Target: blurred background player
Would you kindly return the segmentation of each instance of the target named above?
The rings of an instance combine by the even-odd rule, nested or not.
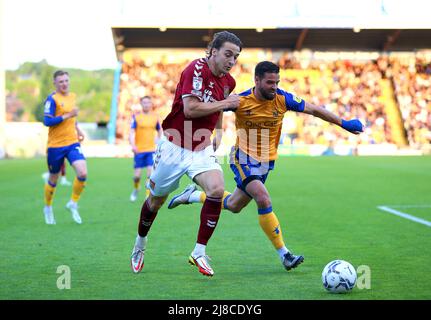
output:
[[[45,221],[48,224],[56,224],[55,220],[52,205],[56,186],[62,164],[64,164],[66,158],[77,173],[73,183],[71,199],[65,206],[71,212],[73,220],[80,225],[82,220],[79,214],[77,203],[85,186],[87,175],[87,170],[86,161],[81,149],[80,141],[83,137],[82,132],[77,128],[76,119],[78,112],[76,105],[76,95],[69,91],[69,73],[59,70],[53,74],[54,84],[56,91],[46,98],[44,110],[44,124],[49,127],[48,135],[47,154],[47,160],[49,172],[49,176],[48,181],[45,185],[45,205],[44,209]]]
[[[156,114],[152,112],[152,102],[151,97],[145,96],[140,101],[142,110],[132,116],[131,130],[130,131],[129,139],[134,155],[134,175],[133,179],[134,183],[134,189],[130,197],[130,201],[135,202],[140,189],[140,185],[142,169],[146,167],[146,174],[147,180],[145,184],[147,187],[147,183],[152,171],[152,167],[154,159],[154,155],[156,143],[156,139],[160,139],[162,135],[162,129]],[[146,187],[146,197],[148,197],[150,190]]]
[[[138,231],[131,257],[131,267],[133,272],[137,273],[141,271],[144,265],[144,254],[147,244],[147,235],[160,209],[171,192],[178,188],[181,177],[185,174],[203,188],[207,195],[201,210],[200,223],[196,244],[188,259],[189,263],[196,266],[201,274],[208,276],[213,276],[214,272],[209,263],[206,253],[206,246],[216,227],[221,211],[221,203],[224,190],[224,180],[222,170],[215,156],[211,136],[215,128],[222,129],[223,110],[229,108],[236,109],[239,104],[239,96],[235,95],[228,96],[235,88],[236,82],[229,73],[236,62],[242,48],[242,44],[238,36],[226,31],[215,34],[213,39],[208,47],[207,57],[192,61],[182,73],[176,91],[171,111],[162,123],[164,135],[158,143],[155,155],[154,169],[150,178],[150,194],[142,207],[139,220]],[[222,138],[216,134],[216,139]]]
[[[66,170],[66,158],[60,168],[60,185],[65,186],[71,186],[72,184],[68,179],[67,181]],[[78,124],[76,127],[78,135],[78,139],[80,143],[81,142],[84,140],[84,135],[82,131],[80,130]],[[49,179],[49,171],[42,173],[42,179],[47,183]]]
[[[238,213],[254,199],[258,208],[259,224],[277,251],[284,267],[289,270],[298,266],[304,260],[303,256],[292,254],[287,248],[284,242],[280,225],[277,217],[273,210],[272,203],[269,193],[264,184],[270,171],[274,168],[282,126],[284,114],[288,111],[303,112],[320,118],[326,121],[340,126],[350,132],[356,134],[363,131],[363,125],[359,120],[355,119],[347,121],[340,118],[323,107],[317,106],[306,102],[290,93],[278,88],[280,79],[278,66],[271,62],[266,61],[258,63],[255,69],[255,87],[240,94],[240,106],[235,110],[236,118],[237,138],[236,145],[232,148],[230,166],[235,176],[237,187],[232,194],[225,192],[223,199],[223,208],[235,213]],[[181,204],[197,203],[205,201],[206,196],[204,192],[196,190],[196,185],[190,185],[181,193],[171,199],[168,207],[172,209]]]

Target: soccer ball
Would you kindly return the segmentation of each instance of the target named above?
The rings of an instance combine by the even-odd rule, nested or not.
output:
[[[332,293],[345,293],[351,291],[355,285],[357,277],[356,272],[354,268],[350,263],[343,260],[335,260],[328,263],[324,268],[322,274],[322,279],[323,285],[325,289]]]

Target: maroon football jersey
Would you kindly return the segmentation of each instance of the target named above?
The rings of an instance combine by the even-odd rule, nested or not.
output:
[[[165,119],[162,124],[163,129],[169,140],[181,147],[192,150],[201,150],[208,146],[211,142],[211,135],[219,118],[220,111],[203,117],[186,119],[184,113],[183,97],[194,96],[203,102],[210,102],[223,100],[228,97],[235,87],[236,83],[231,74],[226,74],[220,77],[215,76],[211,71],[205,58],[201,58],[190,63],[182,73],[176,91],[171,111]]]

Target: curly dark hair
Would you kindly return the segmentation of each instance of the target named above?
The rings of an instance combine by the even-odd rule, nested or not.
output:
[[[226,41],[234,44],[238,46],[241,52],[243,44],[240,39],[234,34],[230,32],[226,31],[220,31],[222,32],[215,33],[213,39],[209,44],[207,50],[207,54],[208,58],[211,57],[211,53],[212,49],[220,49]]]

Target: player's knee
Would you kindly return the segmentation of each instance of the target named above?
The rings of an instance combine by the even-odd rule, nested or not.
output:
[[[87,179],[87,172],[80,172],[77,176],[78,179],[82,181],[86,181]]]
[[[222,198],[224,194],[224,185],[216,185],[214,186],[213,186],[207,190],[206,190],[205,194],[206,192],[207,197],[216,198]]]
[[[234,204],[228,207],[231,212],[234,213],[240,213],[241,209],[242,211],[242,206],[241,206],[237,204]]]
[[[56,184],[58,182],[59,174],[50,174],[48,179],[51,184]]]
[[[225,209],[226,209],[233,213],[239,213],[242,209],[244,207],[240,202],[236,201],[233,200],[232,197],[229,197],[228,201],[227,201]]]
[[[159,211],[159,209],[160,209],[162,205],[158,203],[150,203],[149,205],[150,211],[155,212]]]
[[[147,200],[148,202],[148,204],[150,211],[155,212],[157,212],[162,206],[165,200],[165,199],[160,198],[158,197],[154,197],[150,195]]]
[[[272,205],[271,202],[269,195],[265,194],[261,194],[256,197],[255,200],[259,208],[266,208],[271,206]]]

